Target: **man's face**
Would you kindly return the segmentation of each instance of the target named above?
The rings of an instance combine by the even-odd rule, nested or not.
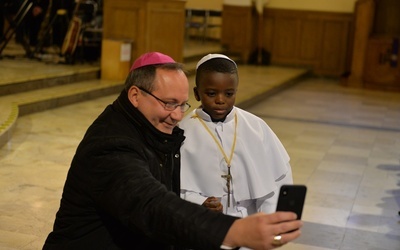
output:
[[[138,87],[134,86],[129,90],[129,97],[132,103],[147,119],[153,126],[163,133],[172,134],[173,129],[177,124],[183,118],[184,114],[179,106],[172,111],[169,111],[164,108],[165,104],[158,100],[154,97],[142,91]],[[188,96],[189,87],[188,80],[184,72],[173,70],[157,69],[156,76],[154,84],[155,88],[151,93],[162,101],[170,103],[175,103],[180,105],[184,104],[188,101],[189,95]]]
[[[212,119],[219,120],[225,118],[227,114],[231,111],[235,103],[236,95],[238,84],[238,80],[235,74],[213,72],[205,74],[200,81],[197,88],[194,89],[195,93],[195,96],[198,101],[201,101],[203,110],[210,115]]]

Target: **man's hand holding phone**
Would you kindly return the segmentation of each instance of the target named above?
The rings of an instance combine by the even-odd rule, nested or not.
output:
[[[305,200],[307,189],[308,188],[304,185],[282,185],[280,189],[276,211],[291,211],[297,214],[297,219],[300,220],[301,218]]]

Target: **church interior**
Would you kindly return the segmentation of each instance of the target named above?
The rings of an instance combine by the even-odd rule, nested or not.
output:
[[[399,50],[400,28],[400,2],[396,0],[336,0],[329,3],[316,0],[304,0],[301,4],[294,0],[228,0],[222,1],[208,0],[148,0],[78,1],[82,6],[71,11],[62,41],[58,43],[52,28],[68,14],[58,9],[54,12],[45,35],[53,35],[50,41],[43,39],[33,46],[26,41],[17,39],[21,18],[34,7],[26,0],[15,13],[3,12],[4,26],[0,46],[0,249],[40,249],[52,228],[69,165],[79,142],[87,128],[106,106],[115,100],[122,88],[130,66],[137,56],[148,51],[162,51],[185,65],[190,85],[189,102],[193,109],[199,105],[193,94],[195,66],[199,59],[209,53],[220,53],[228,55],[238,63],[240,84],[235,105],[261,117],[279,137],[289,154],[295,184],[305,184],[308,189],[302,219],[304,223],[301,237],[280,249],[301,250],[365,250],[400,250],[400,54]],[[78,36],[70,36],[73,24],[79,25]]]

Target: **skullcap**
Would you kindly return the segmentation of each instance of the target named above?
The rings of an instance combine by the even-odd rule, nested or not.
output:
[[[237,66],[235,62],[231,59],[225,55],[221,54],[209,54],[205,56],[201,59],[200,60],[197,64],[196,67],[196,71],[199,67],[199,66],[208,61],[212,59],[219,58],[225,59],[231,61],[235,66],[237,69]]]

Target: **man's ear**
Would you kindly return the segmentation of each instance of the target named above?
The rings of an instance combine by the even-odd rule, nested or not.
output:
[[[140,99],[140,94],[139,96],[140,89],[136,86],[131,86],[129,90],[128,91],[128,98],[132,104],[133,106],[137,108],[139,104],[138,103],[138,99]]]
[[[202,100],[200,99],[200,95],[199,95],[197,87],[195,87],[193,88],[195,99],[198,101]]]

